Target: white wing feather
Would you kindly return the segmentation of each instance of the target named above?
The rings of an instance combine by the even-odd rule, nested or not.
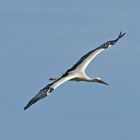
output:
[[[91,61],[100,53],[104,50],[106,50],[102,48],[100,49],[99,49],[95,51],[91,54],[85,59],[84,59],[82,63],[80,63],[77,67],[77,69],[80,69],[84,71]]]
[[[76,75],[75,75],[70,74],[66,76],[59,79],[54,82],[53,83],[50,87],[54,89],[55,89],[59,86],[65,82],[70,80],[76,77]]]

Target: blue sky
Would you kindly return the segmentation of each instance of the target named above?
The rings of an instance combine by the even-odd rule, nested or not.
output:
[[[140,132],[140,110],[140,89],[139,85],[140,73],[139,75],[140,67],[139,57],[140,47],[139,39],[140,33],[140,17],[139,15],[140,11],[139,7],[140,3],[138,0],[128,1],[124,1],[120,0],[116,1],[108,0],[105,1],[97,0],[26,0],[22,1],[14,0],[0,0],[0,64],[0,111],[0,139],[5,140],[13,139],[14,140],[23,140],[27,139],[34,140],[42,139],[61,140],[69,140],[73,139],[80,140],[90,139],[103,140],[136,140],[140,139],[139,130]],[[99,55],[88,67],[87,72],[90,76],[94,77],[99,76],[111,85],[109,87],[100,84],[68,82],[61,86],[56,90],[47,98],[37,103],[26,111],[23,111],[23,108],[30,99],[43,87],[50,82],[47,80],[52,76],[58,76],[73,65],[79,58],[87,52],[95,48],[106,41],[116,38],[120,31],[127,32],[126,36],[119,41],[116,45]]]

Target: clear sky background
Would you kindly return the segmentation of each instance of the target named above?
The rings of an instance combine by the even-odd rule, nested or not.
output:
[[[140,140],[140,86],[140,33],[140,1],[136,0],[131,1],[113,0],[26,0],[22,1],[16,0],[0,0],[0,139],[3,140],[47,140],[86,140]],[[69,68],[83,55],[89,51],[97,47],[101,44],[117,37],[120,31],[127,33],[116,45],[100,54],[88,67],[87,72],[90,76],[94,77],[99,76],[111,85],[109,87],[104,85],[92,83],[85,83],[67,82],[61,86],[48,97],[32,106],[32,107],[25,111],[23,109],[29,100],[42,88],[49,83],[48,79],[52,76],[59,76]]]

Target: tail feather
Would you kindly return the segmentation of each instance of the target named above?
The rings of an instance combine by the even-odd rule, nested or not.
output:
[[[49,93],[54,89],[50,88],[43,88],[43,89],[39,91],[39,92],[36,96],[32,98],[24,108],[25,111],[27,108],[28,108],[41,99],[45,98],[48,94]]]

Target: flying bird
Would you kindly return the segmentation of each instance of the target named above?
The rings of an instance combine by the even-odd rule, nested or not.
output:
[[[39,91],[39,92],[36,96],[32,98],[24,108],[24,110],[25,110],[35,103],[41,99],[45,98],[48,95],[58,87],[62,84],[67,81],[77,81],[94,82],[103,84],[108,85],[107,83],[103,81],[100,77],[92,78],[87,75],[85,71],[85,70],[90,62],[100,53],[106,49],[111,47],[113,45],[121,38],[126,34],[121,32],[120,32],[119,36],[115,39],[107,42],[103,44],[96,48],[97,49],[92,50],[86,54],[82,57],[81,57],[79,61],[69,69],[61,76],[58,78],[51,78],[48,80],[53,80],[53,82],[52,82]]]

